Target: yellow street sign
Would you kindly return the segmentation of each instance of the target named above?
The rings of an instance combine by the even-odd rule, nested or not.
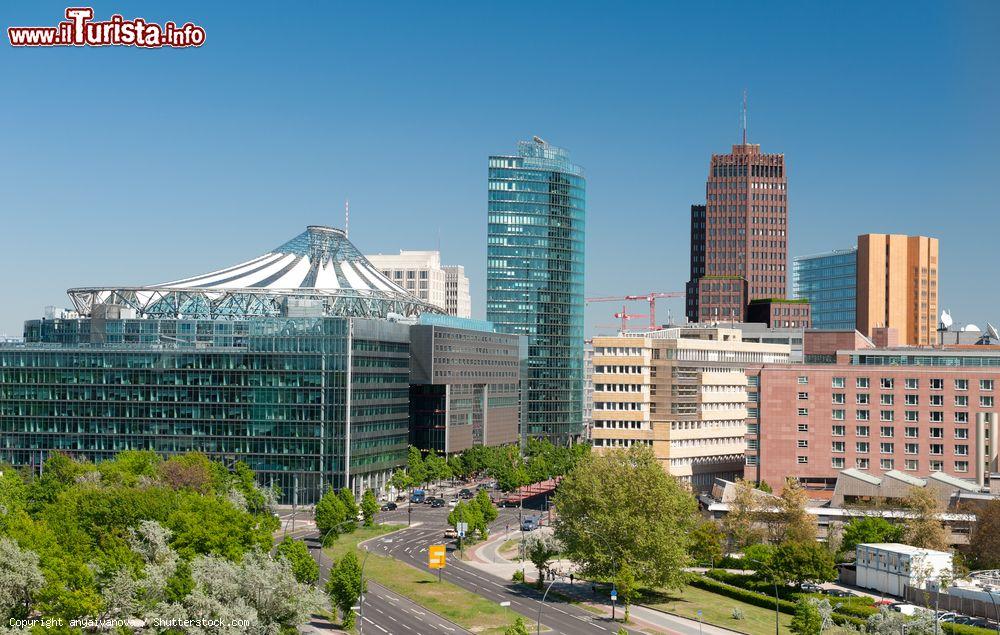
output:
[[[429,548],[429,568],[434,569],[440,569],[445,567],[446,561],[446,549],[445,545],[431,545]]]

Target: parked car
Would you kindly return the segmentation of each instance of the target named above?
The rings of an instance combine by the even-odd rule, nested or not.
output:
[[[397,495],[396,499],[395,499],[397,503],[406,501],[407,499],[406,495],[401,493],[402,494]]]
[[[958,614],[953,612],[939,611],[937,613],[937,620],[940,622],[954,622],[958,616]]]
[[[538,528],[538,521],[534,518],[523,518],[521,525],[521,531],[525,532],[529,532],[534,530]]]
[[[459,493],[459,497],[463,499],[469,499],[473,498],[473,494],[471,490],[467,488],[463,488]]]
[[[954,623],[957,624],[972,626],[983,628],[988,628],[988,621],[982,618],[961,615],[955,618]]]
[[[448,506],[454,508],[452,507],[456,507],[459,501],[460,500],[456,497],[452,497],[448,502]]]
[[[381,506],[381,511],[393,511],[397,509],[398,505],[394,502],[387,502]]]
[[[445,500],[442,498],[432,498],[430,504],[432,508],[441,508],[445,506]]]
[[[424,503],[426,499],[426,493],[422,490],[414,490],[410,499],[411,503],[418,504]]]
[[[821,592],[832,597],[844,598],[853,597],[859,597],[855,593],[839,589],[825,589]]]
[[[800,585],[800,590],[806,593],[823,593],[823,588],[816,584],[807,582]]]
[[[448,528],[444,533],[444,539],[457,539],[459,533],[453,528]]]

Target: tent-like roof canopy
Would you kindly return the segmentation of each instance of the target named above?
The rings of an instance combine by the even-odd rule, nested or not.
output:
[[[135,310],[139,317],[162,318],[217,318],[240,319],[281,315],[289,300],[322,302],[324,315],[335,315],[384,318],[394,314],[410,317],[425,312],[440,313],[440,309],[413,296],[386,277],[350,242],[343,230],[321,226],[309,226],[304,232],[280,246],[254,259],[208,273],[148,287],[110,287],[69,289],[68,293],[80,315],[90,315],[97,305],[118,305]]]

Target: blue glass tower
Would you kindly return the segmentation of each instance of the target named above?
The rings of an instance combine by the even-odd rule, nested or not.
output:
[[[832,330],[855,329],[857,249],[853,248],[814,255],[798,257],[793,260],[793,289],[794,299],[808,299],[811,305],[813,328]]]
[[[582,169],[571,163],[568,152],[537,139],[519,142],[515,156],[493,156],[489,157],[487,276],[487,317],[500,332],[528,336],[527,381],[521,437],[544,437],[556,443],[570,443],[583,432],[583,353],[585,182]]]

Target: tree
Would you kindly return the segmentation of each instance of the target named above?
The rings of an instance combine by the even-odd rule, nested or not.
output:
[[[39,556],[33,552],[21,549],[15,541],[0,536],[0,623],[7,627],[9,619],[23,619],[31,613],[34,596],[43,586],[45,582],[39,563]]]
[[[694,563],[698,565],[708,564],[712,566],[722,558],[723,554],[722,532],[720,526],[715,521],[707,519],[701,519],[695,526],[691,532],[691,542],[689,552]]]
[[[525,548],[528,559],[535,565],[538,571],[538,575],[536,583],[540,590],[543,586],[545,573],[551,560],[560,553],[561,547],[555,538],[547,534],[536,533],[529,536],[526,542]]]
[[[365,527],[373,527],[375,519],[380,507],[373,491],[369,489],[365,491],[362,499],[361,512],[364,520],[363,522]]]
[[[432,449],[428,453],[424,460],[427,475],[426,477],[428,481],[442,481],[451,478],[452,473],[445,458],[439,455]]]
[[[780,584],[794,584],[799,585],[805,582],[823,582],[835,579],[836,575],[835,563],[832,554],[822,545],[816,542],[800,542],[786,541],[777,547],[772,558],[764,572],[766,576]]]
[[[207,493],[213,488],[213,470],[212,463],[205,454],[198,453],[188,453],[183,455],[171,457],[159,465],[158,470],[161,481],[173,489],[189,489],[201,493]]]
[[[338,495],[345,511],[345,528],[348,533],[353,532],[357,527],[357,521],[359,513],[359,508],[355,498],[350,489],[346,488],[342,488],[338,493]]]
[[[758,513],[761,508],[760,495],[755,492],[752,482],[741,479],[735,482],[735,493],[729,504],[729,510],[723,520],[723,528],[727,536],[730,550],[739,550],[749,545],[756,544],[761,541],[760,532],[757,527]]]
[[[638,587],[637,582],[631,566],[626,561],[619,569],[618,573],[615,578],[615,588],[618,594],[619,600],[624,605],[624,622],[628,623],[630,615],[630,607],[637,598],[638,592]]]
[[[1000,500],[993,499],[976,512],[977,519],[968,550],[973,564],[976,569],[1000,569]]]
[[[521,616],[517,616],[513,624],[507,627],[504,632],[504,635],[530,635],[524,622],[524,620]]]
[[[900,525],[895,525],[880,517],[867,516],[852,518],[844,528],[840,552],[852,555],[855,554],[857,545],[869,543],[898,543],[904,539],[904,527]]]
[[[346,631],[354,628],[355,616],[353,608],[364,590],[360,564],[354,551],[348,551],[341,559],[331,572],[326,588],[328,594],[332,602],[340,611],[343,617],[343,625]]]
[[[341,499],[331,487],[327,489],[315,506],[314,517],[317,528],[324,540],[324,545],[328,544],[330,539],[335,537],[344,527],[340,526],[347,520],[347,512]]]
[[[287,537],[277,546],[275,553],[276,557],[285,559],[289,564],[296,580],[301,583],[308,584],[314,584],[319,578],[319,568],[309,551],[308,546],[302,541]]]
[[[498,511],[488,493],[484,490],[479,490],[470,503],[478,508],[484,519],[485,525],[488,525],[496,520],[498,516]]]
[[[410,446],[408,451],[407,470],[413,484],[417,485],[427,483],[429,478],[420,450],[414,446]]]
[[[943,507],[932,490],[928,488],[915,486],[911,488],[903,501],[904,506],[914,515],[906,521],[905,536],[906,544],[921,548],[945,551],[949,548],[948,534],[939,517]]]
[[[327,605],[322,593],[311,586],[297,582],[288,561],[281,559],[275,559],[263,551],[251,551],[238,563],[212,556],[202,556],[194,559],[191,565],[194,589],[183,603],[183,609],[189,619],[207,622],[212,620],[226,622],[233,619],[246,619],[251,626],[240,631],[263,633],[291,632],[308,619],[311,614]],[[217,625],[211,623],[184,632],[200,634],[219,633]],[[176,614],[176,607],[163,607],[164,611]]]
[[[691,530],[694,526],[696,504],[692,495],[673,477],[666,473],[649,447],[637,445],[629,449],[589,455],[583,458],[561,483],[555,502],[560,511],[555,534],[565,548],[564,555],[579,564],[584,574],[597,578],[612,579],[623,564],[629,563],[637,580],[648,585],[679,588],[684,582],[683,567],[687,565]]]
[[[410,475],[403,469],[398,469],[393,472],[388,484],[399,492],[406,491],[414,486],[414,482]]]
[[[807,598],[803,597],[796,602],[794,614],[791,623],[791,631],[797,635],[820,635],[823,625],[823,619],[819,611],[813,601],[816,598]]]
[[[894,612],[885,606],[881,606],[878,613],[869,616],[866,622],[865,632],[871,635],[898,635],[905,631],[906,635],[931,635],[937,632],[935,627],[936,623],[935,614],[930,611],[921,611],[908,618],[899,613]]]
[[[100,463],[97,467],[104,482],[111,484],[137,485],[144,476],[149,482],[159,475],[159,468],[162,461],[161,457],[152,451],[127,450],[117,454],[113,460]]]
[[[817,518],[806,511],[806,507],[809,501],[806,493],[802,488],[797,478],[788,476],[778,502],[781,530],[778,542],[815,542],[817,532]]]

